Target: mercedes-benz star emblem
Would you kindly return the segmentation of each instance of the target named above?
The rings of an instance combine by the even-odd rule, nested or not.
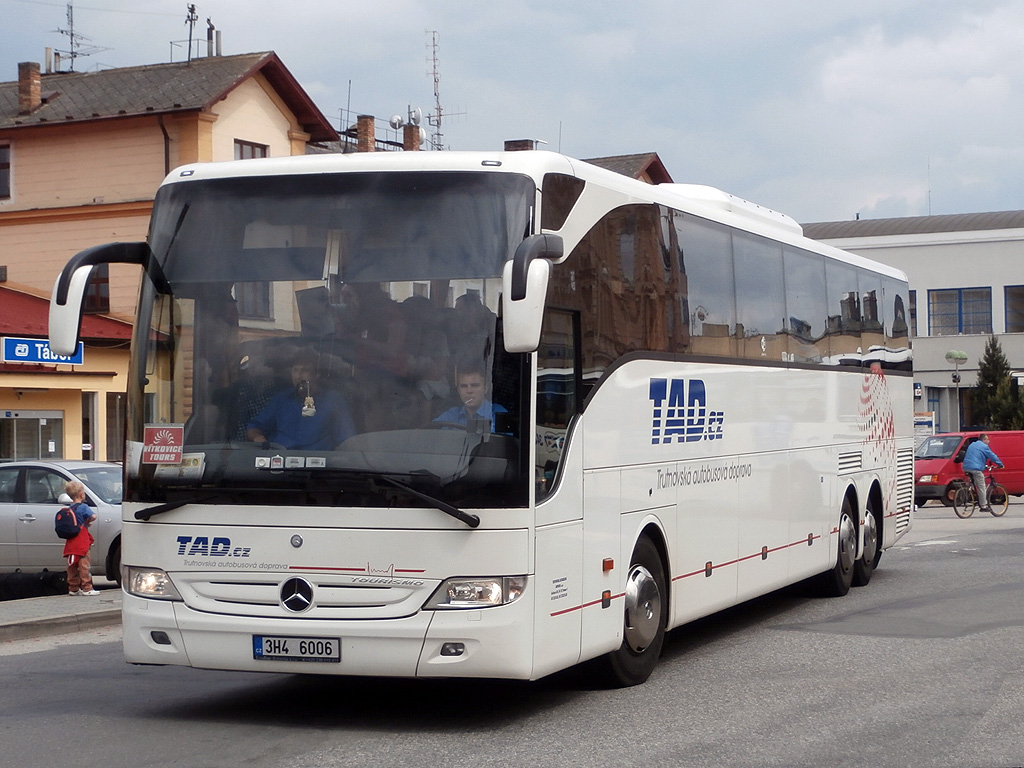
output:
[[[282,584],[280,593],[282,606],[289,611],[297,613],[308,610],[312,605],[313,586],[308,581],[302,578],[290,578]]]

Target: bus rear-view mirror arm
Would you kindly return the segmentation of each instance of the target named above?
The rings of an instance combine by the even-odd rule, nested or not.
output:
[[[507,352],[532,352],[539,346],[551,261],[562,257],[564,250],[562,237],[552,234],[538,234],[527,237],[517,248],[513,258],[504,265],[502,285],[502,305],[504,344]]]
[[[97,265],[118,263],[137,264],[143,267],[159,292],[170,293],[170,288],[165,276],[146,242],[130,242],[126,243],[111,243],[90,248],[79,253],[68,262],[55,282],[51,298],[49,314],[49,345],[57,355],[71,355],[77,350],[83,303],[92,268]]]

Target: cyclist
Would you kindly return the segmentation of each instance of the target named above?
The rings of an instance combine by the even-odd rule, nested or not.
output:
[[[973,483],[980,508],[984,512],[992,512],[987,495],[985,477],[983,471],[989,462],[995,463],[1002,469],[1004,464],[989,446],[990,439],[988,434],[982,433],[979,438],[969,445],[963,459],[963,470]]]

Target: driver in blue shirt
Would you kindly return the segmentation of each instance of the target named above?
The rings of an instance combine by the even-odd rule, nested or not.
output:
[[[973,442],[967,448],[962,464],[964,472],[970,477],[974,485],[978,502],[981,507],[981,511],[991,512],[991,508],[988,502],[985,479],[983,472],[989,462],[997,464],[1003,469],[1004,464],[989,446],[990,439],[988,434],[983,433]]]
[[[314,352],[306,351],[296,357],[291,368],[292,388],[279,392],[270,398],[266,405],[246,426],[246,436],[250,441],[274,443],[291,450],[332,450],[356,432],[351,414],[345,398],[337,392],[320,387],[317,375],[317,358]]]
[[[495,415],[508,412],[504,407],[491,401],[487,396],[487,383],[482,365],[470,364],[459,368],[456,375],[457,391],[463,405],[450,408],[434,419],[435,422],[446,422],[468,426],[471,420],[484,419],[489,423],[491,432],[496,432]]]

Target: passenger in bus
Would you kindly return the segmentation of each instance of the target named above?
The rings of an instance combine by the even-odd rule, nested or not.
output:
[[[482,422],[489,424],[489,432],[497,432],[495,418],[497,414],[507,413],[507,409],[499,404],[494,403],[487,397],[488,391],[484,365],[475,363],[465,363],[456,369],[457,392],[462,404],[451,408],[439,415],[434,421],[461,425],[469,428],[475,424]]]
[[[340,393],[322,386],[317,374],[319,358],[311,349],[299,352],[293,360],[290,371],[292,387],[274,394],[259,414],[247,424],[246,437],[253,442],[277,444],[289,450],[331,450],[356,433],[348,403]]]

